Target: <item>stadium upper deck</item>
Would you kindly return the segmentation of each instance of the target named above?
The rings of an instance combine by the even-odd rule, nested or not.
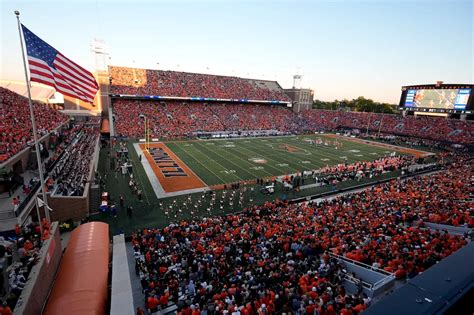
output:
[[[210,98],[241,100],[277,101],[289,102],[290,100],[281,87],[276,81],[268,81],[235,77],[183,72],[155,70],[109,66],[109,73],[111,80],[111,94],[147,95],[153,95],[173,97],[187,97]]]

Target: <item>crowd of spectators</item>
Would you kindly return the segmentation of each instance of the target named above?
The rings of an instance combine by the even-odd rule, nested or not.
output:
[[[2,296],[0,303],[0,314],[11,314],[27,282],[30,273],[33,267],[38,262],[38,254],[44,241],[49,237],[50,224],[44,219],[41,224],[36,221],[22,227],[17,223],[15,227],[15,237],[10,239],[14,241],[12,242],[2,238],[0,248],[0,296]],[[5,281],[8,281],[8,287],[5,286]]]
[[[268,101],[288,101],[290,100],[281,88],[271,89],[261,81],[236,77],[171,71],[151,70],[120,67],[109,67],[109,71],[111,82],[111,93],[116,94],[143,95],[152,95],[182,97],[197,97],[208,98],[231,99],[263,100]],[[274,86],[279,87],[275,81]]]
[[[113,105],[115,117],[114,123],[116,132],[118,135],[136,138],[144,137],[145,123],[145,115],[147,119],[152,138],[181,138],[190,136],[193,132],[200,131],[258,130],[271,130],[290,131],[297,130],[298,126],[292,121],[293,113],[287,109],[280,106],[237,104],[192,103],[168,102],[133,101],[126,100],[116,100]]]
[[[423,227],[421,220],[435,221],[440,223],[473,225],[472,202],[466,202],[473,163],[464,157],[446,156],[446,169],[433,176],[422,176],[405,180],[396,179],[360,192],[341,196],[315,204],[293,204],[277,201],[250,208],[239,214],[183,221],[171,224],[162,229],[144,229],[133,234],[132,240],[136,261],[136,273],[140,278],[148,309],[153,310],[160,306],[166,306],[170,299],[178,304],[179,314],[198,314],[204,310],[211,314],[271,314],[276,310],[288,313],[313,314],[315,310],[321,314],[358,314],[368,306],[370,301],[359,293],[347,294],[340,283],[345,272],[330,258],[329,253],[340,255],[394,273],[397,279],[414,277],[467,244],[466,236],[454,236],[444,232],[435,232]]]
[[[406,136],[402,136],[382,133],[378,134],[373,133],[367,136],[364,134],[360,135],[364,138],[375,140],[380,140],[389,143],[393,145],[402,146],[406,145],[412,147],[441,148],[440,142],[434,140],[424,139],[414,137]]]
[[[114,100],[115,128],[118,135],[136,138],[143,137],[144,133],[144,115],[148,119],[152,137],[161,138],[181,138],[190,136],[195,131],[213,132],[218,131],[251,130],[275,130],[283,132],[301,133],[319,131],[331,131],[343,128],[348,129],[357,129],[364,134],[368,126],[371,132],[398,135],[403,135],[435,141],[445,141],[464,144],[474,143],[474,122],[452,119],[429,117],[421,117],[367,113],[321,110],[311,110],[296,114],[290,109],[280,106],[222,103],[205,103],[161,102],[130,100]]]
[[[28,101],[28,99],[7,89],[0,87],[0,163],[5,161],[25,148],[33,144],[32,142],[33,138]],[[68,117],[51,108],[44,104],[34,101],[33,104],[38,135],[40,137],[47,134],[61,125],[68,121]]]
[[[471,198],[472,185],[471,180],[474,165],[473,161],[466,158],[462,158],[447,167],[445,171],[436,173],[429,176],[419,176],[410,178],[403,181],[393,181],[385,185],[378,188],[384,196],[386,200],[390,200],[392,206],[399,209],[398,215],[406,222],[410,222],[414,220],[421,220],[425,222],[437,223],[474,228],[474,203]]]
[[[51,133],[50,142],[50,149],[52,150],[51,155],[48,151],[48,158],[45,162],[45,168],[47,172],[50,172],[54,167],[66,150],[71,144],[74,140],[77,135],[82,129],[84,126],[84,122],[77,122],[72,124],[67,127]]]
[[[158,104],[150,102],[115,100],[114,105],[119,134],[136,137],[143,133],[144,127],[138,118],[141,113],[151,119],[151,124],[155,136],[183,137],[194,131],[204,131],[249,130],[254,129],[261,130],[274,128],[280,131],[309,132],[321,130],[335,130],[339,128],[354,128],[391,134],[404,135],[427,139],[467,144],[473,142],[474,132],[474,124],[469,121],[423,116],[419,117],[374,113],[366,113],[345,111],[311,110],[296,115],[289,109],[277,109],[273,106],[243,104],[203,103],[162,102]],[[112,94],[147,95],[154,95],[180,97],[199,97],[237,100],[241,99],[290,101],[277,83],[267,84],[263,81],[224,76],[179,72],[117,67],[109,67]]]
[[[448,119],[440,117],[432,117],[424,116],[418,117],[376,113],[353,112],[343,111],[321,110],[308,110],[302,114],[305,119],[306,123],[303,129],[307,131],[318,130],[334,130],[340,128],[358,129],[362,132],[366,132],[367,128],[371,131],[399,135],[404,135],[438,141],[445,141],[466,144],[472,144],[474,141],[474,123],[471,121],[462,121],[458,119]]]
[[[308,171],[304,171],[302,175],[303,180],[309,178],[313,178],[316,183],[320,183],[324,185],[332,185],[349,180],[360,180],[364,178],[371,178],[382,174],[386,172],[392,172],[398,170],[406,171],[410,165],[412,165],[416,162],[414,157],[410,156],[392,156],[392,155],[377,159],[373,161],[364,161],[356,162],[351,164],[345,163],[332,166],[327,166],[317,170]]]
[[[98,124],[81,124],[78,129],[73,128],[66,138],[65,147],[61,149],[61,154],[58,161],[56,161],[54,167],[49,174],[50,178],[47,183],[47,189],[54,194],[66,196],[82,196],[84,191],[85,184],[89,181],[91,159],[93,159],[99,133],[98,128]]]

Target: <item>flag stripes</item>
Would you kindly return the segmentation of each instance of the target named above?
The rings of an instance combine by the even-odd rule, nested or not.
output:
[[[23,35],[25,40],[30,70],[30,81],[37,82],[54,87],[56,91],[68,96],[82,100],[89,103],[93,103],[94,98],[98,90],[98,85],[92,73],[83,68],[66,57],[34,34],[22,24]]]

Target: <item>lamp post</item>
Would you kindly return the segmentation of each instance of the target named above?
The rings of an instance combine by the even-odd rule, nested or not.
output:
[[[139,116],[140,118],[144,118],[144,138],[145,136],[144,150],[142,151],[147,152],[148,152],[149,146],[148,140],[149,136],[148,124],[149,124],[147,116],[143,114],[140,114]]]

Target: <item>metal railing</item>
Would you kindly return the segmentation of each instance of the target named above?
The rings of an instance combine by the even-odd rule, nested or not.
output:
[[[378,281],[372,284],[371,284],[360,279],[356,279],[362,282],[364,286],[370,289],[376,288],[377,287],[383,283],[387,282],[393,279],[395,279],[395,277],[394,273],[389,272],[385,270],[351,259],[344,256],[339,255],[329,252],[329,256],[336,259],[346,261],[353,264],[364,268],[384,275],[386,277],[384,277]],[[348,274],[346,274],[350,276],[349,280],[346,275],[346,280],[348,280],[355,283],[356,282],[350,278],[354,278]]]
[[[379,267],[374,267],[364,263],[351,259],[347,257],[335,254],[331,252],[329,252],[329,256],[333,258],[334,258],[347,261],[352,263],[356,265],[358,265],[367,269],[373,270],[377,272],[381,273],[385,275],[392,275],[394,274],[383,269],[377,268]]]
[[[38,191],[41,186],[40,182],[37,182],[34,186],[33,185],[29,194],[28,194],[24,200],[20,203],[19,207],[15,210],[14,211],[16,217],[20,216],[20,215],[26,207],[32,198],[36,195]]]

